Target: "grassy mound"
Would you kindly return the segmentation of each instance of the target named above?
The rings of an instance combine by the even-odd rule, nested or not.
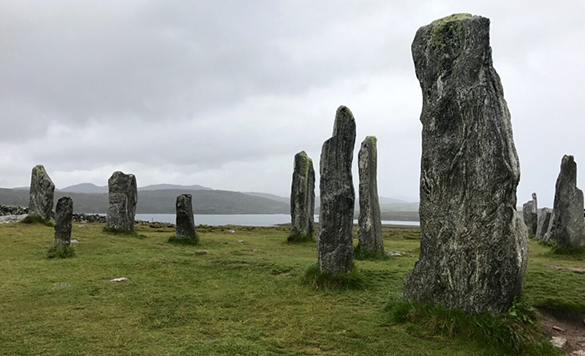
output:
[[[46,256],[50,259],[56,258],[57,259],[71,258],[76,256],[76,252],[74,247],[70,245],[66,245],[68,246],[64,246],[56,247],[54,246],[50,248]]]
[[[386,260],[390,258],[386,253],[374,253],[364,250],[358,243],[358,245],[354,250],[354,258],[358,260]]]
[[[195,235],[187,237],[180,237],[175,235],[171,236],[168,240],[169,243],[181,245],[198,245],[200,244],[200,240],[198,235],[196,233]]]
[[[309,243],[315,242],[313,237],[312,235],[304,234],[300,233],[302,234],[293,234],[288,237],[287,240],[288,243]]]
[[[475,314],[466,314],[458,310],[449,310],[437,305],[428,305],[407,300],[394,294],[390,298],[385,308],[394,323],[413,323],[413,327],[430,334],[473,341],[480,345],[490,345],[498,354],[531,355],[560,355],[559,351],[552,346],[543,331],[538,313],[529,303],[522,301],[515,303],[508,312],[500,315],[492,315],[487,313]]]
[[[54,223],[50,221],[44,220],[42,217],[34,215],[29,215],[20,221],[20,223],[27,224],[35,224],[44,225],[50,227],[54,227]]]
[[[362,275],[354,265],[351,270],[351,271],[347,273],[333,274],[320,271],[320,270],[317,264],[312,264],[306,271],[302,280],[303,284],[307,285],[314,289],[321,290],[358,290],[366,288],[366,282]]]

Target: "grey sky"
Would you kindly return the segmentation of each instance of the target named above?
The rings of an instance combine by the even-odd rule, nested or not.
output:
[[[331,134],[336,108],[343,103],[355,113],[358,133],[355,152],[366,135],[378,136],[380,195],[418,199],[421,95],[409,48],[417,28],[450,13],[467,12],[490,18],[494,64],[500,74],[509,106],[522,173],[518,194],[519,204],[529,199],[531,191],[537,191],[541,205],[551,205],[561,158],[564,153],[573,154],[580,168],[585,166],[585,146],[582,137],[585,127],[585,90],[584,1],[337,1],[108,1],[0,1],[0,151],[0,187],[28,186],[32,165],[43,163],[58,188],[87,181],[104,186],[114,169],[136,174],[139,186],[158,183],[199,184],[219,189],[289,194],[294,153],[305,149],[318,167],[321,145]],[[579,184],[585,188],[585,174],[579,175]]]

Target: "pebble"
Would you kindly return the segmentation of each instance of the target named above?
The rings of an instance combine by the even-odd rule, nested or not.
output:
[[[209,253],[207,250],[203,250],[201,251],[197,251],[193,254],[198,255],[205,255]]]
[[[80,242],[76,239],[71,239],[70,243],[75,244],[73,243],[78,243]]]
[[[559,332],[564,332],[565,330],[557,326],[553,326],[552,329]]]
[[[70,284],[66,283],[59,283],[54,285],[50,288],[53,290],[56,290],[65,288],[70,287]]]
[[[561,348],[561,349],[566,345],[567,341],[568,340],[564,337],[557,336],[553,336],[551,340],[551,341],[554,347]]]
[[[573,356],[585,356],[585,350],[577,350],[579,351],[575,351],[570,355]]]

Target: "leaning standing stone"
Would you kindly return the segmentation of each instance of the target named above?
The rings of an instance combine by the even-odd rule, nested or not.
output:
[[[545,240],[545,237],[550,230],[552,223],[552,219],[553,213],[551,209],[547,208],[543,208],[539,213],[538,218],[537,230],[535,235],[535,239],[540,240]]]
[[[38,165],[33,168],[32,172],[30,188],[29,211],[29,216],[37,216],[47,221],[51,219],[54,199],[54,194],[55,186],[46,171],[43,165]]]
[[[576,186],[577,178],[577,166],[573,156],[565,155],[562,160],[560,173],[556,182],[556,186],[554,204],[554,215],[550,238],[556,242],[559,247],[567,249],[571,249],[578,248],[585,245],[584,226],[584,201],[583,192]]]
[[[73,212],[73,200],[69,197],[63,197],[58,200],[56,205],[55,224],[55,237],[55,248],[66,247],[70,245],[71,241],[72,220]]]
[[[337,109],[333,132],[333,136],[323,144],[320,160],[320,229],[318,241],[318,264],[321,272],[335,274],[348,272],[352,269],[353,255],[352,233],[355,196],[351,170],[356,133],[355,120],[351,111],[346,106],[341,106]]]
[[[306,153],[303,151],[296,154],[294,158],[294,169],[292,178],[290,206],[291,210],[291,233],[288,239],[290,241],[313,240],[314,224],[315,184],[315,174],[312,161]]]
[[[358,223],[358,234],[359,240],[358,249],[359,253],[379,255],[384,255],[384,249],[381,230],[381,218],[377,184],[377,139],[373,136],[368,136],[362,143],[358,156],[359,176],[359,203],[360,209]]]
[[[119,171],[115,171],[108,181],[109,197],[109,207],[107,212],[106,229],[113,231],[125,231],[130,232],[134,230],[134,223],[137,200],[137,187],[135,175],[130,174],[125,174]]]
[[[176,202],[176,238],[192,238],[196,236],[194,221],[194,216],[192,206],[192,194],[182,194],[177,197]]]
[[[422,123],[422,151],[420,185],[421,252],[413,270],[405,279],[404,291],[407,298],[424,303],[438,304],[446,308],[455,308],[470,313],[490,312],[497,313],[505,312],[522,293],[528,254],[527,231],[516,211],[516,191],[520,176],[519,162],[513,139],[510,115],[504,97],[499,77],[492,65],[491,48],[489,42],[489,19],[467,14],[456,14],[436,21],[419,29],[411,46],[417,75],[422,89],[423,107],[420,119]]]

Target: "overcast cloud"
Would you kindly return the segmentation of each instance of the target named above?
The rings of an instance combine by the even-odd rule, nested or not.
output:
[[[366,135],[378,136],[380,196],[418,198],[421,96],[409,48],[417,28],[450,13],[467,12],[490,18],[494,66],[500,74],[511,113],[516,145],[520,158],[522,175],[518,193],[519,204],[529,199],[532,191],[538,192],[541,205],[551,206],[562,154],[573,154],[582,173],[585,166],[585,107],[581,104],[585,95],[584,0],[546,1],[304,1],[241,0],[237,1],[45,1],[1,0],[0,11],[0,187],[28,186],[31,167],[43,163],[58,188],[83,182],[105,185],[114,169],[136,174],[139,186],[158,183],[199,184],[218,189],[264,192],[288,196],[294,154],[305,149],[318,167],[321,144],[331,136],[335,111],[339,105],[347,105],[355,114],[358,133],[355,152]],[[578,177],[580,186],[585,188],[585,172]]]

